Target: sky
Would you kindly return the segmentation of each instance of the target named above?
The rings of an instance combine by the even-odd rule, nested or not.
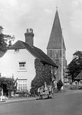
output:
[[[25,40],[24,33],[25,33],[27,28],[32,28],[34,32],[35,36],[34,37],[34,45],[38,47],[44,51],[46,54],[47,50],[47,46],[49,39],[53,23],[55,15],[56,9],[56,7],[58,7],[58,11],[62,29],[65,43],[66,47],[66,58],[68,63],[72,60],[73,56],[73,53],[79,50],[82,51],[82,0],[0,0],[0,25],[3,26],[4,30],[3,33],[13,35],[15,35],[15,41],[20,40],[24,41]]]

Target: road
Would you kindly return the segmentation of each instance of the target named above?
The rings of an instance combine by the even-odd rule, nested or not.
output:
[[[61,93],[54,96],[54,99],[49,99],[39,100],[35,100],[25,101],[12,103],[0,104],[0,115],[82,115],[82,93],[80,92],[81,93],[77,92],[79,93],[75,93],[64,95],[66,94]]]

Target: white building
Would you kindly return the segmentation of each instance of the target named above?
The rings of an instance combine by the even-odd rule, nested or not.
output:
[[[38,48],[34,46],[33,45],[33,36],[34,38],[33,30],[31,29],[27,29],[26,33],[25,34],[25,42],[19,40],[9,48],[6,52],[2,57],[0,55],[0,71],[2,78],[3,76],[6,77],[11,77],[13,76],[16,80],[16,78],[21,79],[21,86],[25,78],[27,81],[27,89],[29,90],[30,88],[32,79],[35,77],[36,73],[35,72],[35,68],[34,61],[37,57],[40,61],[42,61],[52,66],[56,67],[55,63],[41,50]]]

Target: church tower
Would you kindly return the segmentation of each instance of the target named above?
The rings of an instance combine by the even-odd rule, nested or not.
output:
[[[55,74],[57,82],[60,78],[63,82],[64,74],[64,70],[67,64],[66,59],[66,53],[65,55],[66,49],[63,36],[61,26],[59,17],[57,9],[56,11],[55,18],[53,24],[49,40],[47,47],[47,55],[58,65],[58,69],[56,73]]]

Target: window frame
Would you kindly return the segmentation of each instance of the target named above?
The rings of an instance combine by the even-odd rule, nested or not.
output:
[[[27,62],[25,61],[19,61],[18,64],[18,71],[27,71]]]

